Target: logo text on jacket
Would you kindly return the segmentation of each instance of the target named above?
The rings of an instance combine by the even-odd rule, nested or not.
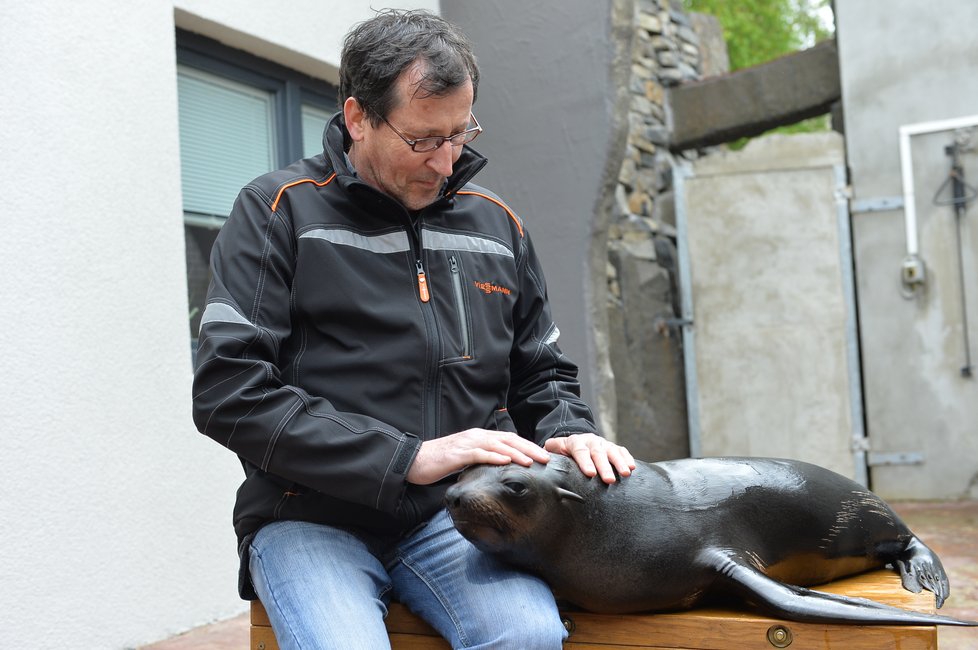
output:
[[[481,291],[488,295],[494,293],[498,293],[509,296],[512,292],[511,289],[494,284],[490,282],[486,282],[474,281],[474,286],[478,288]]]

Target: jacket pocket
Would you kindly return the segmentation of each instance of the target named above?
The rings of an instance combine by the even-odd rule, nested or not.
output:
[[[449,259],[455,305],[458,322],[461,345],[461,356],[464,358],[471,358],[471,341],[470,326],[468,310],[466,306],[465,295],[463,291],[463,283],[461,266],[454,254]]]
[[[490,430],[518,433],[514,423],[506,408],[500,408],[493,411],[485,427]]]
[[[295,498],[302,496],[303,491],[302,486],[296,483],[292,483],[288,489],[283,490],[281,497],[274,509],[273,514],[274,519],[278,520],[283,518],[283,512],[285,508],[291,505],[294,505]]]

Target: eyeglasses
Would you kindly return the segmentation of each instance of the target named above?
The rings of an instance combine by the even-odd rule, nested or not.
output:
[[[460,147],[474,140],[483,130],[474,115],[470,112],[471,121],[475,125],[463,131],[449,136],[436,136],[413,139],[408,138],[385,118],[381,118],[398,136],[416,152],[421,153],[433,151],[441,147],[445,141],[450,142],[453,147]]]

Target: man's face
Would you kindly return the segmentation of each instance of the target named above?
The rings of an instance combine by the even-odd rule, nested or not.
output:
[[[418,210],[429,205],[440,195],[445,179],[451,175],[453,166],[460,156],[462,147],[454,147],[448,141],[434,151],[417,153],[382,120],[376,127],[368,121],[358,103],[350,97],[345,103],[344,110],[347,127],[353,140],[350,157],[361,179],[402,203],[408,210]],[[468,128],[473,99],[473,90],[470,80],[447,95],[422,98],[411,97],[421,70],[416,66],[408,69],[397,81],[396,91],[399,101],[388,117],[388,121],[409,139],[456,134]]]

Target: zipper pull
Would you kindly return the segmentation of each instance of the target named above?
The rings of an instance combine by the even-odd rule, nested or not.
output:
[[[451,272],[456,275],[459,271],[458,266],[456,259],[454,255],[453,254],[450,258],[450,264]]]
[[[425,272],[420,258],[416,263],[418,281],[419,295],[422,302],[427,303],[430,299],[430,295]]]

